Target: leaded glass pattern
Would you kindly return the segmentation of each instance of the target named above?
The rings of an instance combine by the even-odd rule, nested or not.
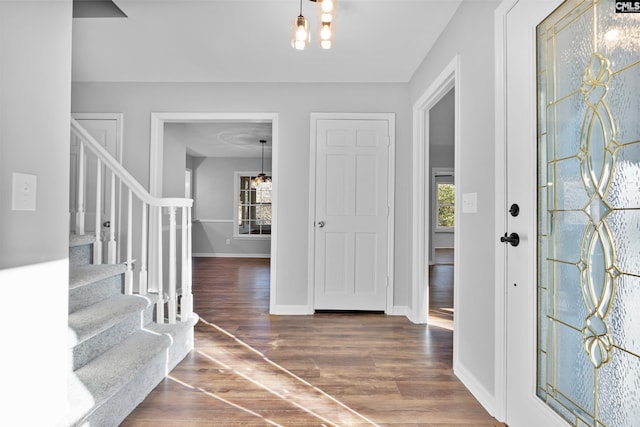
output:
[[[640,426],[640,14],[616,13],[614,0],[571,0],[565,2],[537,27],[538,139],[538,363],[537,395],[573,426]]]

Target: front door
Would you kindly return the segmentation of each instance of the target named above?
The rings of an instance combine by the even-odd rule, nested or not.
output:
[[[616,12],[620,2],[588,0],[561,3],[521,0],[507,14],[506,72],[507,150],[507,202],[520,204],[519,216],[508,216],[507,231],[519,233],[520,245],[507,247],[507,424],[515,426],[563,425],[604,427],[640,425],[640,273],[640,128],[637,124],[640,107],[640,20],[636,15]]]
[[[389,120],[343,120],[326,119],[316,121],[315,232],[314,310],[361,310],[384,311],[387,307],[387,288],[389,271],[388,246],[389,217],[390,209],[388,198],[389,159],[391,126]]]

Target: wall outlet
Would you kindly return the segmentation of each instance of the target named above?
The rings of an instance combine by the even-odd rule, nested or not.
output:
[[[226,238],[226,244],[229,245],[230,245],[231,241],[232,240],[228,238],[227,240]]]
[[[36,211],[36,194],[37,176],[35,175],[13,172],[12,195],[12,210],[17,211]]]

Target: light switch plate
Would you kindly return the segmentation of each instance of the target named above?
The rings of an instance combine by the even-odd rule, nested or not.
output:
[[[36,211],[36,196],[37,176],[35,175],[13,172],[12,199],[12,210],[17,211]]]
[[[464,193],[462,196],[462,213],[477,213],[477,193]]]

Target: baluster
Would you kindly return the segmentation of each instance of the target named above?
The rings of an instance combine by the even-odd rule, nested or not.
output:
[[[116,262],[117,244],[115,238],[115,229],[116,225],[115,220],[115,210],[116,194],[115,189],[116,177],[114,172],[112,170],[111,177],[111,194],[110,219],[109,236],[109,240],[107,248],[108,252],[108,264],[115,264]]]
[[[142,211],[141,232],[142,236],[141,241],[141,258],[140,262],[139,285],[139,293],[142,295],[146,295],[148,291],[147,263],[147,248],[148,244],[147,237],[147,204],[144,202],[142,202]]]
[[[97,159],[96,170],[97,168],[96,177],[96,190],[95,223],[95,232],[96,238],[93,247],[93,264],[102,264],[102,251],[101,228],[101,212],[102,208],[101,204],[102,194],[102,163],[99,157]]]
[[[163,232],[162,221],[162,207],[159,206],[157,210],[158,211],[157,220],[157,227],[156,231],[157,239],[157,249],[156,272],[156,276],[158,291],[158,299],[156,311],[156,323],[164,323],[164,307],[165,299],[163,283],[163,263],[162,261],[163,257],[162,236]]]
[[[176,246],[176,207],[170,207],[169,210],[169,287],[168,310],[168,322],[172,324],[176,322],[177,312],[176,283],[177,265]]]
[[[81,235],[85,235],[85,193],[84,189],[85,185],[85,165],[84,142],[79,138],[78,172],[77,193],[76,231],[76,234]]]
[[[191,285],[192,281],[191,272],[191,207],[182,207],[182,261],[181,298],[181,308],[180,313],[181,317],[181,321],[188,321],[191,316],[193,303],[193,297],[191,293]]]
[[[133,269],[132,248],[133,233],[132,220],[132,209],[133,211],[132,202],[132,190],[129,188],[128,195],[127,218],[127,258],[125,276],[125,294],[133,294],[133,274],[132,267]]]

